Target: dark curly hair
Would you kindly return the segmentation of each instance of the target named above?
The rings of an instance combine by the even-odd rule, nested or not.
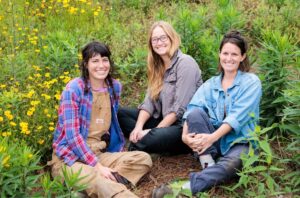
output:
[[[219,51],[220,53],[223,47],[226,43],[230,43],[236,45],[241,51],[241,55],[246,55],[245,59],[242,62],[241,61],[238,69],[244,72],[249,72],[250,70],[250,65],[248,57],[246,53],[247,53],[248,47],[247,41],[241,36],[240,32],[234,30],[225,34],[222,40],[219,49]],[[224,72],[219,60],[218,70],[221,72]]]
[[[108,81],[108,86],[112,87],[114,98],[115,96],[113,84],[113,80],[111,74],[113,70],[114,66],[114,64],[111,58],[111,53],[109,47],[103,43],[102,43],[98,41],[93,41],[89,43],[82,49],[82,61],[80,65],[81,75],[81,76],[84,80],[85,86],[84,90],[86,94],[88,91],[88,87],[87,85],[89,77],[89,73],[87,67],[87,66],[89,59],[99,54],[102,56],[100,57],[108,57],[110,64],[110,71],[107,77],[106,78],[107,83]]]

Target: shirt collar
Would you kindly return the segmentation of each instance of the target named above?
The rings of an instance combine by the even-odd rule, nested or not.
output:
[[[171,62],[169,67],[166,69],[168,70],[172,68],[175,64],[181,55],[183,54],[180,49],[177,49],[174,53],[174,54],[171,58]]]
[[[220,74],[214,79],[212,87],[214,89],[216,89],[220,91],[223,91],[222,84],[222,82],[223,72]],[[230,89],[235,86],[239,86],[240,85],[241,77],[241,76],[243,72],[239,70],[238,70],[237,74],[231,87],[227,88]]]
[[[110,92],[112,88],[111,87],[109,83],[108,79],[105,80],[107,85],[108,85],[108,90],[110,90]],[[90,91],[91,89],[91,84],[89,79],[87,82],[87,86]]]

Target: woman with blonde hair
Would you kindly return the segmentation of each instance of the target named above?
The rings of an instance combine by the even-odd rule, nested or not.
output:
[[[147,93],[143,102],[137,109],[127,108],[120,108],[118,115],[120,125],[125,135],[131,142],[128,150],[140,150],[152,153],[169,153],[173,154],[186,152],[190,149],[181,141],[182,127],[182,117],[190,100],[197,89],[202,83],[201,72],[198,65],[194,59],[190,56],[182,53],[179,48],[181,42],[180,37],[170,24],[164,21],[159,21],[154,23],[150,29],[148,39],[148,57],[147,61],[148,87]]]

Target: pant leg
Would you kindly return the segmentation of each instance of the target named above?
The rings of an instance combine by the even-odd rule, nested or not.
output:
[[[118,113],[118,118],[120,126],[125,136],[126,137],[128,138],[131,132],[135,127],[138,117],[139,113],[139,109],[133,108],[124,107],[120,107]],[[145,123],[144,127],[145,129],[154,128],[158,125],[161,120],[162,119],[155,119],[152,117]]]
[[[149,172],[151,167],[152,167],[152,161],[150,155],[144,152],[138,151],[134,151],[130,152],[121,152],[111,153],[107,152],[102,154],[98,157],[102,165],[113,169],[118,172],[118,173],[124,177],[134,185],[148,172]]]
[[[242,162],[241,157],[240,157],[242,153],[248,153],[249,149],[249,145],[247,144],[237,144],[233,146],[232,146],[228,152],[227,154],[222,157],[220,157],[219,161],[214,165],[206,168],[204,169],[200,172],[195,172],[190,174],[190,177],[192,193],[195,194],[199,192],[202,192],[209,189],[214,186],[223,183],[232,179],[238,176],[237,173],[242,167]]]
[[[149,131],[139,142],[130,144],[130,150],[137,150],[144,151],[150,153],[168,153],[172,154],[187,153],[191,151],[191,149],[186,145],[182,142],[182,127],[180,124],[176,124],[169,127],[161,128],[154,128]]]
[[[198,134],[203,133],[210,134],[214,132],[216,130],[215,129],[211,123],[208,116],[206,112],[201,109],[195,109],[188,115],[186,120],[188,127],[189,134],[190,133],[194,133]],[[218,153],[218,148],[217,150],[218,144],[219,143],[215,143],[202,154],[211,154],[214,158],[216,157]]]
[[[127,189],[124,185],[102,177],[94,167],[84,164],[80,162],[75,162],[72,166],[68,166],[63,164],[60,167],[59,174],[62,178],[64,177],[62,171],[64,166],[65,167],[68,174],[73,174],[78,172],[81,171],[79,177],[80,177],[84,178],[78,182],[81,185],[87,185],[87,189],[85,190],[89,197],[108,198],[109,198],[113,197],[117,195],[121,195],[125,193],[128,197],[137,198],[137,196],[135,195]],[[61,161],[57,163],[64,163]]]

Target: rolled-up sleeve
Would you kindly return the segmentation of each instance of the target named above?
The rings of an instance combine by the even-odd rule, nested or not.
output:
[[[250,82],[247,82],[247,87],[244,88],[239,94],[234,103],[229,111],[227,116],[223,121],[223,123],[227,123],[234,129],[235,133],[239,133],[240,132],[242,127],[250,121],[252,120],[257,122],[258,116],[259,115],[255,115],[255,110],[258,111],[260,100],[262,93],[261,83],[259,79],[257,77],[253,77]]]
[[[144,100],[138,107],[139,110],[143,110],[147,111],[150,115],[151,117],[153,114],[155,109],[154,106],[153,102],[150,98],[148,91],[147,93]]]
[[[181,59],[179,61],[177,69],[177,75],[175,99],[174,104],[170,111],[176,113],[176,117],[179,119],[182,118],[188,104],[192,98],[197,89],[202,83],[201,72],[198,65],[195,60],[191,57],[186,55]]]

